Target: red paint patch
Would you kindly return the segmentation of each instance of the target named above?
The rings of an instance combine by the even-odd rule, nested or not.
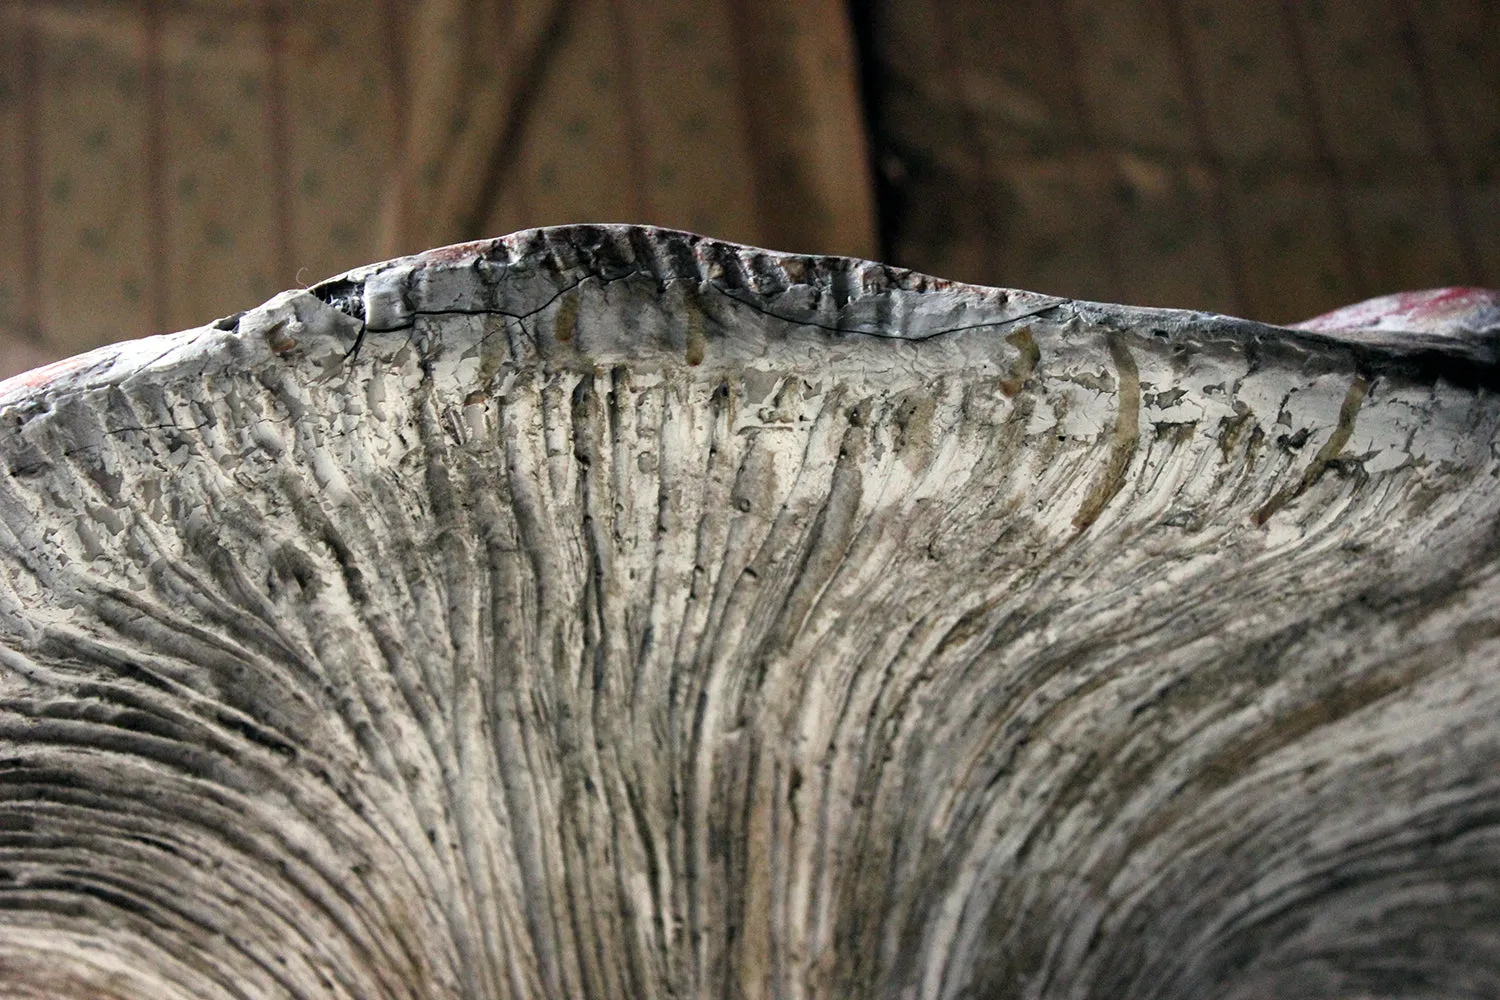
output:
[[[1500,309],[1500,291],[1469,287],[1445,288],[1402,292],[1366,300],[1292,325],[1296,329],[1324,332],[1357,329],[1368,329],[1436,333],[1448,332],[1469,325],[1466,320]]]
[[[5,397],[20,389],[44,386],[59,377],[73,371],[88,367],[95,360],[89,353],[56,361],[17,375],[0,382],[0,397]]]

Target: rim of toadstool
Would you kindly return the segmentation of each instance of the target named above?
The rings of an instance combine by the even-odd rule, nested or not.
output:
[[[901,330],[874,332],[867,324],[819,321],[775,312],[776,295],[755,286],[756,269],[772,268],[801,285],[846,295],[839,312],[898,293],[947,294],[972,301],[1011,301],[1025,304],[1015,315],[979,325],[999,328],[1033,318],[1071,318],[1101,330],[1143,329],[1170,340],[1189,329],[1197,342],[1230,342],[1251,350],[1266,348],[1317,355],[1365,375],[1394,372],[1476,388],[1500,388],[1500,290],[1459,286],[1397,292],[1354,303],[1300,322],[1281,325],[1200,310],[1113,304],[952,280],[860,258],[782,252],[730,242],[682,230],[631,224],[570,224],[522,230],[503,236],[454,244],[355,268],[302,289],[283,292],[257,306],[186,330],[107,345],[0,380],[0,407],[96,387],[143,372],[203,361],[227,335],[238,336],[244,324],[298,296],[312,296],[358,323],[350,336],[349,357],[356,355],[365,328],[381,329],[366,313],[384,309],[384,319],[467,311],[431,301],[430,285],[411,279],[460,274],[488,265],[506,268],[527,260],[556,268],[576,285],[590,279],[608,282],[629,276],[648,276],[664,283],[691,280],[794,324],[819,327],[831,334],[869,334],[895,340],[919,341]],[[619,256],[622,245],[634,253],[633,259]]]

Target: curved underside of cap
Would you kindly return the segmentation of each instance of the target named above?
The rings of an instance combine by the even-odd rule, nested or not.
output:
[[[0,997],[1026,997],[1491,996],[1500,993],[1500,554],[1494,294],[1437,325],[1323,318],[1298,331],[1205,314],[1111,306],[952,283],[865,262],[772,254],[664,230],[574,226],[519,234],[369,267],[199,330],[103,350],[0,386]]]

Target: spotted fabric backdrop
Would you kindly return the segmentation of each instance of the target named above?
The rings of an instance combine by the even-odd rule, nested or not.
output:
[[[872,193],[852,37],[844,5],[824,0],[525,0],[508,4],[485,0],[195,0],[115,2],[9,1],[0,14],[0,375],[107,342],[199,324],[369,260],[533,226],[579,221],[646,221],[795,250],[875,255]]]
[[[888,257],[942,275],[1109,301],[1205,308],[1279,322],[1302,318],[1357,299],[1402,289],[1500,282],[1500,4],[1483,0],[1154,0],[1107,2],[1103,0],[872,0],[859,5]]]
[[[951,277],[1101,299],[1206,308],[1283,321],[1398,288],[1500,283],[1500,5],[1479,0],[1287,0],[1283,2],[1042,0],[570,0],[14,0],[0,5],[0,375],[110,341],[202,323],[364,261],[529,226],[578,221],[646,221],[788,250],[878,256]]]

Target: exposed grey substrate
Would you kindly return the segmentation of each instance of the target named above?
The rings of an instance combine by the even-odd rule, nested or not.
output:
[[[200,330],[108,349],[0,387],[0,997],[467,998],[1500,996],[1500,496],[1494,323],[1452,333],[1295,331],[1202,314],[1108,306],[951,283],[859,261],[779,255],[655,229],[576,227],[531,232],[370,267]]]

